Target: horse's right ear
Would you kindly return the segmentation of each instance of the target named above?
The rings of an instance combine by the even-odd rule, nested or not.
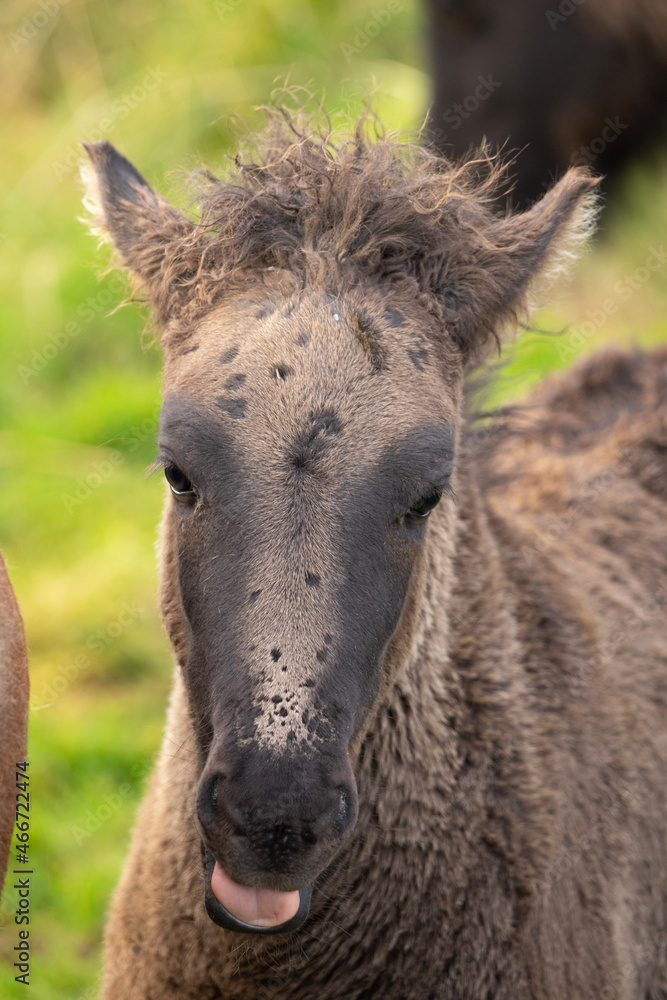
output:
[[[83,165],[82,175],[86,188],[84,204],[91,214],[90,227],[115,246],[123,263],[149,293],[159,321],[166,322],[175,301],[174,289],[186,279],[191,269],[186,244],[195,224],[154,190],[132,164],[107,141],[83,145],[91,163]]]

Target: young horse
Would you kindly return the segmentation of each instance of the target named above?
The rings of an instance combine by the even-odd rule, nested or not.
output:
[[[22,619],[3,558],[0,554],[0,729],[3,741],[2,755],[0,766],[0,893],[4,883],[15,820],[17,797],[16,781],[17,763],[24,762],[27,746],[29,684],[27,652]]]
[[[172,206],[107,142],[91,145],[88,205],[153,305],[163,336],[166,381],[159,456],[170,487],[162,540],[162,606],[178,664],[163,751],[146,798],[108,925],[104,995],[107,1000],[216,998],[528,1000],[667,997],[667,754],[665,641],[667,468],[667,355],[609,353],[542,389],[520,419],[496,426],[477,448],[464,420],[464,375],[524,311],[538,281],[567,255],[589,224],[595,180],[573,169],[529,213],[500,219],[486,207],[495,177],[477,164],[455,167],[422,150],[364,138],[362,127],[347,143],[274,124],[262,156],[222,182],[207,174],[197,223]]]

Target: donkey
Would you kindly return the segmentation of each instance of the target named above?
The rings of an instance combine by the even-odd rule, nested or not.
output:
[[[540,390],[529,407],[477,434],[465,416],[464,379],[525,312],[542,282],[589,229],[597,182],[580,169],[570,170],[530,212],[500,218],[489,207],[499,170],[486,155],[459,166],[390,137],[370,138],[363,121],[348,139],[275,117],[256,156],[224,180],[199,173],[197,222],[168,202],[107,142],[89,145],[87,206],[154,308],[166,360],[158,463],[170,485],[163,524],[161,602],[177,665],[164,745],[141,811],[106,932],[105,1000],[381,998],[385,1000],[575,1000],[667,997],[667,682],[664,607],[667,597],[667,354],[609,352]]]
[[[29,686],[27,651],[22,618],[2,555],[0,555],[0,730],[3,742],[2,754],[0,765],[0,894],[3,887],[17,808],[17,765],[24,762],[27,746]]]

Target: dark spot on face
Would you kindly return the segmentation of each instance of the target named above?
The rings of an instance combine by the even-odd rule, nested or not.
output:
[[[286,672],[287,670],[287,665],[288,664],[284,663],[282,668],[282,672]]]
[[[285,318],[289,318],[294,311],[295,307],[293,303],[283,307],[282,312],[282,316]]]
[[[232,347],[225,352],[222,356],[220,360],[221,364],[228,364],[232,361],[238,356],[239,352],[239,347]]]
[[[397,328],[403,326],[405,322],[405,318],[401,312],[397,310],[391,309],[384,312],[384,318],[387,325],[391,328]]]
[[[282,654],[280,649],[278,648],[273,648],[271,651],[271,657],[274,662],[277,662],[280,658]]]
[[[327,633],[324,636],[324,641],[325,645],[330,645],[332,641],[332,637],[331,634]]]
[[[275,377],[279,380],[284,380],[289,376],[293,374],[293,370],[284,364],[278,364],[274,366],[274,373]]]
[[[310,334],[304,333],[298,337],[297,342],[297,346],[304,347],[308,345],[310,341]]]
[[[273,715],[269,714],[268,719],[267,725],[271,725],[274,723],[274,719]]]
[[[260,320],[266,318],[272,314],[275,310],[275,306],[270,303],[266,303],[259,307],[255,313],[255,319]]]
[[[372,372],[376,373],[381,371],[385,365],[384,351],[378,339],[378,336],[369,319],[362,315],[357,315],[352,319],[352,324],[357,337],[370,363]]]
[[[418,371],[424,371],[428,360],[428,352],[423,348],[419,348],[413,349],[409,348],[407,353],[412,363]]]
[[[287,717],[288,713],[288,712],[287,708],[283,706],[283,707],[279,709],[277,714],[282,717]]]
[[[244,373],[240,373],[230,377],[225,383],[224,387],[228,390],[235,391],[241,388],[245,382],[247,377]]]
[[[222,410],[229,414],[232,419],[244,419],[246,414],[247,400],[242,398],[235,398],[219,397],[218,404]]]
[[[280,704],[283,700],[281,696],[279,695],[274,695],[271,700],[275,704]]]
[[[260,588],[260,590],[253,591],[250,595],[249,600],[250,603],[254,603],[258,598],[262,592]]]
[[[340,424],[335,414],[331,412],[319,414],[312,417],[312,426],[309,437],[312,442],[317,436],[327,435],[333,435],[340,432]]]
[[[321,663],[325,663],[328,657],[328,651],[325,647],[316,652],[316,656],[317,660]]]
[[[296,735],[294,731],[290,730],[287,737],[288,742],[296,742]]]
[[[307,571],[305,578],[306,585],[312,587],[319,587],[321,583],[321,578],[316,574]]]
[[[296,437],[293,443],[289,459],[292,466],[299,469],[306,469],[313,471],[315,464],[320,456],[332,442],[333,438],[341,431],[340,422],[335,414],[330,412],[311,413],[310,426]]]
[[[302,712],[301,720],[304,725],[308,725],[307,724],[310,718],[308,710],[304,710],[303,714]]]
[[[304,682],[303,686],[308,688],[312,688],[315,686],[315,682],[311,677]]]
[[[183,356],[194,352],[198,350],[199,350],[200,346],[199,343],[188,348],[182,352]]]

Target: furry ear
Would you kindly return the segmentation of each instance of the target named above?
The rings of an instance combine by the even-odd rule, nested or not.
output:
[[[193,262],[187,251],[188,239],[195,227],[193,222],[153,190],[136,168],[107,141],[83,145],[91,163],[83,165],[82,175],[86,188],[83,205],[91,212],[91,228],[116,247],[122,262],[149,293],[159,321],[164,323],[176,306],[179,298],[178,292],[197,269],[197,261]]]
[[[447,327],[469,364],[480,361],[494,344],[499,345],[503,332],[529,316],[538,303],[541,294],[576,257],[594,227],[597,205],[595,190],[600,180],[574,167],[538,202],[526,212],[499,218],[485,211],[466,219],[462,212],[459,220],[463,228],[461,243],[466,255],[451,253],[439,277],[437,292],[445,310]]]

